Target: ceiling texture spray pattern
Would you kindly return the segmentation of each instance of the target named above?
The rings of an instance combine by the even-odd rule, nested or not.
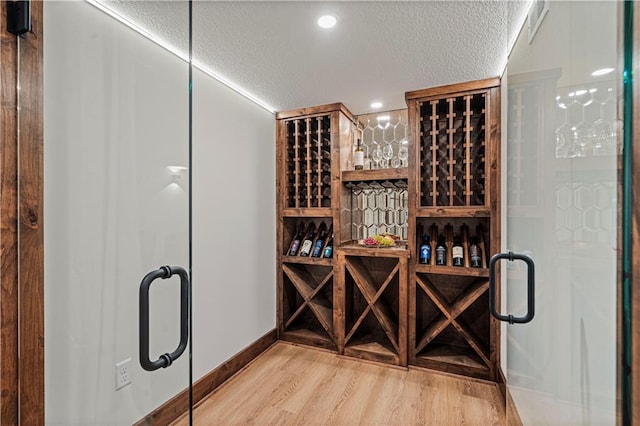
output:
[[[529,1],[434,1],[340,2],[201,1],[193,3],[193,27],[194,61],[268,104],[278,111],[340,101],[357,114],[371,112],[371,101],[380,100],[383,104],[382,110],[405,108],[404,92],[422,88],[498,76],[504,69],[510,40],[515,38]],[[99,1],[101,3],[178,51],[185,52],[188,46],[188,4],[184,1]],[[339,23],[332,29],[322,29],[316,23],[318,18],[326,13],[335,16]]]

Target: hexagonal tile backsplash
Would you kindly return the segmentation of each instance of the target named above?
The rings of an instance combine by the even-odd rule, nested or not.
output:
[[[392,233],[400,236],[402,240],[407,240],[408,193],[406,188],[353,188],[352,193],[351,219],[353,239],[363,239],[367,237],[386,232]]]
[[[383,161],[377,163],[379,167],[371,156],[376,147],[381,149],[386,145],[391,145],[393,150],[393,156],[387,167],[391,167],[402,162],[398,159],[398,154],[400,146],[408,144],[407,136],[408,118],[407,109],[361,115],[357,117],[362,134],[362,141],[365,158],[365,169],[376,168],[383,168]]]
[[[616,220],[615,213],[616,182],[584,182],[573,182],[560,184],[556,188],[556,207],[555,234],[558,242],[569,242],[573,241],[589,243],[610,243],[612,229]]]
[[[607,83],[602,83],[588,89],[576,86],[565,90],[559,88],[556,98],[556,110],[554,116],[560,120],[555,132],[555,158],[570,158],[609,155],[617,153],[621,149],[620,139],[622,128],[622,122],[616,119],[616,103],[615,90]]]

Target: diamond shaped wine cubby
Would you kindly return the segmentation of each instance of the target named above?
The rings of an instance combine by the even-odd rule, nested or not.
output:
[[[440,275],[416,274],[416,300],[421,300],[416,315],[417,319],[416,348],[416,364],[428,367],[446,364],[446,371],[483,377],[487,378],[491,364],[489,349],[489,321],[486,296],[488,291],[488,279],[484,277],[447,277]],[[466,322],[471,318],[471,323]]]
[[[364,253],[359,247],[349,246],[338,249],[337,262],[340,278],[344,285],[341,289],[341,306],[337,307],[342,322],[338,327],[340,335],[339,340],[345,354],[356,357],[399,365],[407,365],[406,338],[406,317],[407,303],[406,290],[408,267],[407,262],[408,250],[372,249],[378,251],[370,254]]]
[[[282,268],[283,274],[284,333],[295,336],[309,343],[335,350],[335,342],[333,322],[333,267],[325,266],[285,263]]]

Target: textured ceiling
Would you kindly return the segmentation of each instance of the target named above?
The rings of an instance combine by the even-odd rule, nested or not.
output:
[[[370,104],[375,100],[383,102],[383,110],[405,108],[404,92],[434,86],[497,76],[503,71],[509,43],[515,36],[529,2],[514,1],[316,2],[251,2],[230,1],[226,2],[193,2],[194,59],[215,73],[280,111],[300,107],[341,101],[356,114],[371,112]],[[188,44],[188,3],[160,1],[101,1],[101,3],[180,51],[186,51]],[[317,18],[324,14],[334,14],[338,19],[338,25],[330,30],[323,30],[316,25]]]

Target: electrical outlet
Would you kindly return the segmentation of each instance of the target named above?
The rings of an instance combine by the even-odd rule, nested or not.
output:
[[[132,359],[129,358],[116,364],[115,369],[116,373],[115,377],[116,381],[116,391],[132,383],[131,373],[132,375],[131,367],[131,363]]]

